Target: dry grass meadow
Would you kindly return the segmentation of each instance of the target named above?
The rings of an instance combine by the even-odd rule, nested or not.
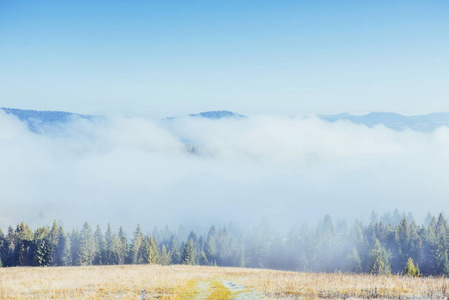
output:
[[[447,299],[449,284],[445,278],[412,278],[397,276],[386,276],[302,273],[252,269],[188,266],[130,265],[126,266],[96,266],[88,267],[0,268],[0,299],[323,299],[368,299],[372,298],[409,299]]]

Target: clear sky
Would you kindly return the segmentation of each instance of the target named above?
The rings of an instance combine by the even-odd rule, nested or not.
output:
[[[152,1],[148,0],[96,1],[34,1],[0,0],[0,106],[46,110],[61,110],[85,113],[118,113],[154,115],[175,115],[208,110],[226,109],[243,113],[281,113],[285,114],[390,111],[408,114],[449,111],[449,0],[425,1],[261,1]]]

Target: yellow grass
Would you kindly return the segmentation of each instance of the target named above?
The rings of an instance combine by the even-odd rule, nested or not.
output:
[[[0,299],[197,299],[221,299],[246,298],[257,299],[284,298],[293,299],[302,297],[311,299],[318,298],[388,298],[395,299],[400,297],[413,299],[417,297],[437,299],[448,297],[449,286],[445,278],[413,278],[397,276],[386,276],[302,273],[252,269],[209,267],[187,266],[132,265],[128,266],[57,267],[39,268],[0,268]]]

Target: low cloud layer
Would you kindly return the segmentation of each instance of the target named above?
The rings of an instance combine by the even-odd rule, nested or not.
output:
[[[139,222],[144,227],[186,224],[202,225],[229,222],[245,225],[256,222],[265,217],[275,226],[290,227],[306,221],[311,222],[327,213],[339,218],[368,217],[372,209],[380,213],[397,208],[401,211],[411,211],[419,220],[429,211],[436,213],[447,209],[449,190],[446,180],[449,176],[449,128],[443,127],[427,133],[406,130],[399,132],[380,126],[372,128],[347,122],[329,123],[314,117],[294,117],[263,115],[240,119],[227,119],[181,118],[170,120],[152,120],[141,118],[109,117],[91,120],[81,119],[55,127],[42,128],[43,134],[31,133],[25,125],[13,116],[0,112],[0,227],[23,221],[35,225],[49,224],[55,219],[68,226],[79,225],[86,220],[94,224],[133,227]]]

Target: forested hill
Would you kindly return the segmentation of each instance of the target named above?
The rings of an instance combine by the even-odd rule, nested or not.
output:
[[[6,113],[16,116],[20,120],[26,123],[31,131],[36,133],[40,132],[41,127],[45,126],[60,125],[71,121],[77,118],[88,119],[92,119],[96,116],[90,115],[86,115],[60,111],[47,111],[27,110],[11,108],[0,108],[2,110]],[[196,118],[217,119],[231,118],[234,119],[246,118],[246,116],[234,112],[222,110],[224,111],[209,111],[196,114],[191,114],[186,117]],[[168,117],[167,120],[172,120],[176,117]]]
[[[434,113],[425,115],[407,116],[395,113],[387,113],[373,112],[365,115],[353,115],[345,113],[330,115],[318,115],[321,119],[329,122],[346,121],[357,124],[361,124],[370,127],[378,125],[383,125],[388,128],[398,131],[406,130],[406,129],[423,132],[429,132],[443,126],[449,126],[449,113]],[[16,116],[22,121],[26,122],[29,128],[34,132],[38,132],[42,126],[49,126],[63,124],[76,118],[91,119],[95,116],[89,115],[85,115],[68,112],[56,111],[48,111],[26,110],[10,108],[0,108],[5,112]],[[183,117],[214,119],[244,119],[248,117],[231,111],[222,110],[220,111],[210,111],[194,114],[190,114]],[[166,120],[173,120],[182,117],[167,117]]]
[[[16,116],[20,120],[26,123],[29,129],[34,132],[38,132],[42,126],[48,126],[62,124],[66,123],[76,118],[80,118],[89,119],[93,117],[89,115],[85,115],[67,112],[55,111],[48,111],[26,110],[10,108],[1,108],[5,113],[10,114]]]
[[[347,272],[380,274],[401,273],[413,276],[421,275],[440,275],[449,276],[449,225],[443,214],[436,216],[428,215],[423,225],[418,225],[411,214],[401,216],[396,210],[393,214],[386,214],[379,218],[373,212],[370,224],[364,225],[357,221],[351,227],[344,222],[334,223],[328,214],[315,228],[304,227],[290,230],[288,234],[277,235],[272,232],[267,224],[263,222],[245,234],[233,228],[217,228],[213,226],[205,233],[188,232],[181,227],[173,232],[167,227],[163,230],[154,229],[152,233],[145,234],[149,228],[143,230],[138,226],[132,236],[128,238],[122,227],[114,233],[109,225],[104,233],[98,225],[95,230],[86,222],[81,230],[75,228],[68,231],[55,222],[52,227],[43,227],[33,230],[23,222],[14,229],[11,225],[5,234],[0,230],[0,263],[4,266],[56,266],[79,265],[144,264],[179,264],[232,266],[320,272]]]
[[[246,116],[236,113],[229,111],[210,111],[206,112],[202,112],[198,114],[190,114],[189,117],[199,117],[213,119],[233,118],[236,119],[242,118],[246,118]]]

